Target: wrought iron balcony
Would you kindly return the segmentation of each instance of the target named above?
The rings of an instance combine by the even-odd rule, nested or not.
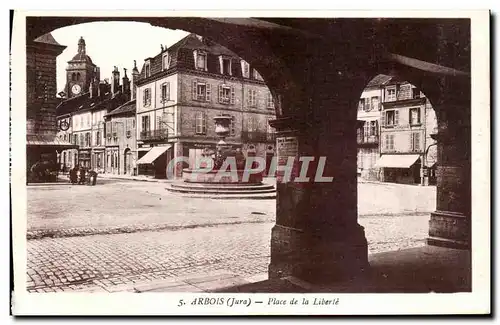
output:
[[[160,129],[156,130],[142,131],[140,134],[140,140],[147,141],[153,141],[164,140],[168,139],[168,130],[166,129]]]

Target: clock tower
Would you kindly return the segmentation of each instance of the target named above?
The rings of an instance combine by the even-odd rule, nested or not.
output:
[[[68,63],[66,70],[67,74],[67,80],[65,90],[69,99],[70,98],[89,92],[90,83],[94,80],[100,81],[100,73],[99,68],[93,63],[91,59],[86,53],[86,46],[85,41],[82,36],[78,42],[78,52]]]

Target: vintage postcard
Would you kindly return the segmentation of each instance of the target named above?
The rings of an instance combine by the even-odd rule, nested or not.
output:
[[[227,11],[15,11],[11,33],[11,166],[14,286],[12,293],[13,315],[324,315],[490,314],[490,138],[489,11]]]

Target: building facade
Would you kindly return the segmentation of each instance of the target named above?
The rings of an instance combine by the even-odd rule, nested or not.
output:
[[[136,100],[131,100],[105,115],[106,145],[105,143],[106,151],[105,149],[106,160],[103,159],[106,163],[104,172],[112,174],[131,175],[136,174]]]
[[[381,156],[376,165],[381,169],[380,181],[413,184],[435,184],[435,164],[437,159],[436,154],[437,150],[432,135],[437,126],[437,122],[435,113],[430,102],[418,88],[407,82],[401,82],[394,79],[385,86],[385,98],[383,102],[380,127],[381,143]]]
[[[50,33],[27,43],[26,47],[27,83],[26,114],[27,148],[27,182],[34,181],[54,181],[56,177],[58,156],[63,150],[73,147],[67,139],[56,137],[59,127],[56,116],[56,110],[59,100],[56,96],[57,92],[56,85],[56,58],[66,47],[59,44]],[[46,175],[46,170],[51,170],[50,174]]]
[[[156,57],[146,59],[140,72],[134,70],[132,75],[133,85],[137,90],[137,154],[138,172],[161,178],[165,177],[167,164],[172,159],[178,157],[189,157],[189,164],[192,168],[196,160],[207,149],[215,150],[218,140],[215,131],[214,116],[226,115],[231,118],[231,132],[224,141],[235,148],[241,148],[244,153],[253,152],[260,156],[270,159],[274,154],[274,133],[267,122],[275,116],[272,97],[262,78],[255,69],[232,52],[225,48],[193,34],[191,34],[169,48],[163,48]],[[181,176],[182,168],[179,164],[175,176]]]
[[[358,104],[358,112],[357,116],[358,122],[357,132],[358,154],[357,160],[358,164],[358,176],[366,180],[379,180],[379,168],[375,165],[380,156],[380,117],[385,94],[384,87],[392,78],[386,75],[378,75],[370,81],[364,90]]]

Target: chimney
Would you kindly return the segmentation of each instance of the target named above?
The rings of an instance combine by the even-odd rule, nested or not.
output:
[[[117,93],[119,91],[120,81],[120,74],[117,67],[115,65],[113,72],[112,71],[111,90],[113,95]]]
[[[98,96],[101,97],[105,95],[106,91],[106,83],[99,83],[98,86]]]
[[[136,60],[134,60],[134,66],[132,72],[130,87],[131,91],[131,100],[137,99],[136,98],[136,83],[139,77],[139,72],[136,65]]]
[[[95,97],[94,90],[94,80],[92,79],[90,83],[89,90],[89,97],[92,98],[93,98],[94,95]]]
[[[130,81],[127,75],[127,70],[128,69],[124,68],[124,76],[122,79],[122,91],[125,96],[129,99],[130,99]]]

